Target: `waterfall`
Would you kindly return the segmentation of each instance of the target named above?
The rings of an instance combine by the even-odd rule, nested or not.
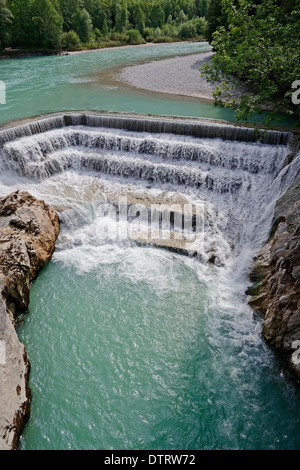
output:
[[[46,182],[70,173],[79,175],[79,193],[84,174],[94,175],[97,182],[112,187],[130,188],[134,192],[143,192],[139,201],[148,200],[151,190],[164,194],[180,194],[197,206],[203,205],[205,216],[205,240],[197,250],[206,260],[212,257],[221,265],[232,253],[239,254],[246,245],[255,250],[265,241],[271,221],[274,204],[280,195],[292,184],[299,169],[299,156],[285,167],[285,158],[288,152],[291,133],[275,131],[259,131],[249,128],[203,121],[160,118],[143,118],[73,113],[49,117],[0,131],[1,175],[17,175],[31,182],[32,188],[39,188]],[[82,221],[82,215],[72,206],[72,217],[64,212],[61,217],[65,224],[74,227],[74,217]],[[169,218],[174,216],[174,210],[170,211]],[[114,189],[115,200],[119,190]],[[98,203],[96,195],[92,204]]]

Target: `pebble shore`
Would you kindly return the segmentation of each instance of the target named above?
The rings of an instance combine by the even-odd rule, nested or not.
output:
[[[185,56],[181,56],[125,67],[117,74],[116,79],[133,87],[150,91],[157,92],[174,94],[184,96],[195,97],[208,100],[213,100],[213,95],[214,85],[206,81],[200,74],[199,67],[206,61],[211,59],[213,55],[212,51]]]

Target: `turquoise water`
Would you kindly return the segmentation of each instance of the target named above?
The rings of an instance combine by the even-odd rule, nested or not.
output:
[[[300,439],[299,393],[284,379],[272,354],[260,339],[260,324],[241,298],[233,290],[231,280],[214,268],[204,267],[188,258],[153,248],[105,246],[97,249],[88,248],[58,253],[55,258],[42,272],[32,287],[30,313],[19,332],[21,341],[25,342],[32,365],[31,384],[33,394],[32,415],[21,440],[20,449],[111,449],[115,450],[134,449],[160,450],[181,449],[299,449]]]
[[[234,115],[232,111],[216,107],[212,104],[195,99],[174,98],[153,96],[148,93],[144,93],[107,85],[95,84],[90,81],[90,76],[113,67],[125,65],[149,59],[155,59],[177,55],[211,51],[210,46],[206,43],[177,43],[173,44],[125,48],[120,48],[67,56],[55,56],[8,60],[0,61],[0,79],[6,84],[6,105],[0,105],[0,123],[42,114],[68,110],[95,110],[142,113],[147,114],[161,114],[179,116],[203,117],[218,119],[234,120]]]
[[[33,393],[31,416],[20,441],[20,449],[110,449],[114,450],[135,449],[296,449],[300,447],[300,393],[284,375],[274,356],[261,337],[261,321],[250,308],[244,293],[249,283],[247,273],[253,252],[244,239],[241,255],[228,258],[224,266],[215,267],[196,259],[156,248],[136,245],[128,240],[102,239],[103,220],[97,216],[94,204],[103,199],[103,194],[120,193],[125,189],[139,195],[160,195],[175,197],[165,188],[147,188],[92,173],[67,171],[40,182],[17,178],[0,188],[6,194],[17,186],[54,205],[69,207],[62,214],[61,231],[53,259],[42,271],[31,287],[30,310],[18,328],[19,339],[25,344],[31,364],[30,386]],[[211,219],[217,230],[206,235],[226,259],[227,245],[221,229],[229,206],[232,219],[243,226],[248,216],[244,234],[251,239],[251,232],[256,233],[253,224],[264,212],[267,182],[275,187],[270,176],[264,173],[249,180],[245,174],[244,190],[237,205],[233,194],[209,193],[217,208],[217,216],[211,213]],[[193,201],[206,195],[201,192],[193,196]],[[217,167],[225,179],[228,170]],[[238,147],[243,159],[243,145]],[[208,199],[205,206],[210,212],[210,204]],[[237,233],[235,243],[239,243]]]

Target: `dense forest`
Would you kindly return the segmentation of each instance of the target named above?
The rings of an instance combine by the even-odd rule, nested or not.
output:
[[[0,0],[0,48],[32,48],[47,50],[78,50],[84,48],[94,48],[125,44],[141,44],[147,42],[166,42],[195,39],[203,39],[207,25],[205,17],[208,9],[208,0],[57,0]]]
[[[94,0],[0,0],[0,51],[11,56],[25,49],[52,52],[87,49],[128,44],[142,44],[148,42],[166,42],[188,40],[207,40],[212,46],[215,53],[212,60],[207,62],[200,71],[207,79],[217,84],[215,91],[215,102],[220,105],[236,108],[238,121],[247,121],[252,115],[263,114],[265,123],[272,122],[281,114],[288,115],[300,122],[300,0]]]
[[[268,125],[272,123],[279,122],[286,116],[290,116],[296,125],[300,125],[300,0],[210,0],[207,21],[206,38],[213,47],[215,53],[212,60],[203,66],[202,73],[209,80],[218,84],[215,89],[215,96],[216,104],[234,108],[237,112],[236,116],[239,121],[247,121],[253,116],[261,115],[264,124]]]

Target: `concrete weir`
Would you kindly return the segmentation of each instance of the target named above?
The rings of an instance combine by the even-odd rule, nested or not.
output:
[[[290,158],[293,139],[292,133],[279,131],[261,130],[208,120],[142,116],[132,116],[86,112],[67,112],[38,118],[0,130],[0,175],[16,175],[19,181],[26,178],[35,184],[66,172],[92,172],[101,180],[119,184],[114,194],[110,193],[109,203],[117,203],[121,187],[128,205],[139,204],[148,207],[152,204],[171,202],[176,205],[178,213],[183,204],[196,200],[198,205],[204,204],[204,241],[202,232],[194,241],[191,251],[203,262],[212,262],[217,266],[224,265],[229,256],[237,256],[246,243],[255,251],[259,250],[266,239],[272,220],[272,211],[278,198],[293,184],[300,167],[299,156]],[[30,364],[24,347],[19,341],[13,324],[19,313],[28,309],[30,284],[44,265],[51,259],[59,231],[58,216],[53,208],[23,191],[15,191],[0,200],[0,284],[1,288],[0,309],[0,449],[17,449],[20,435],[29,415],[31,396],[28,384]],[[75,208],[61,209],[59,216],[63,225],[76,218]],[[177,241],[162,242],[157,236],[152,245],[185,251]],[[149,188],[156,188],[156,197],[149,196]],[[176,218],[176,209],[172,209],[173,225]],[[194,216],[197,210],[193,208],[190,214]],[[177,196],[170,200],[171,193]],[[141,195],[137,196],[137,187]],[[262,210],[271,207],[269,211]]]

